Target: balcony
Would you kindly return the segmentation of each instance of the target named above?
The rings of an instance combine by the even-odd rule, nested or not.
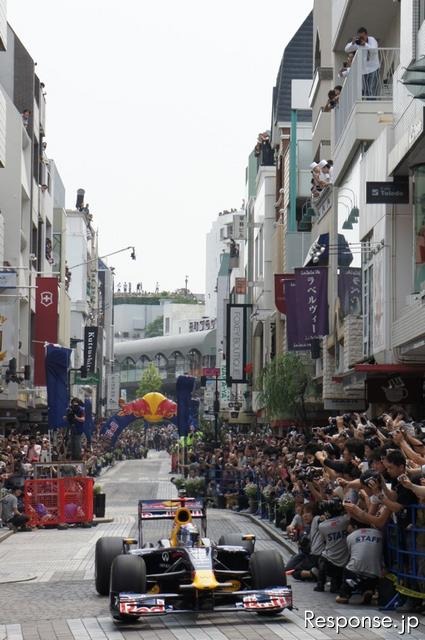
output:
[[[377,139],[384,127],[392,123],[393,109],[393,80],[395,71],[399,65],[400,49],[381,48],[377,50],[379,67],[374,78],[371,73],[366,76],[362,73],[368,61],[365,56],[370,55],[370,50],[358,50],[354,58],[349,74],[345,80],[338,105],[334,110],[334,181],[338,184],[338,177],[342,176],[348,164],[361,142],[372,142]]]

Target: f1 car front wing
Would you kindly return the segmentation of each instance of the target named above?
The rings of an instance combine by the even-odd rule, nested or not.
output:
[[[287,608],[291,610],[293,606],[292,597],[292,591],[290,587],[281,587],[259,590],[230,591],[222,592],[215,592],[215,595],[236,597],[241,599],[229,606],[225,605],[215,606],[208,610],[216,613],[234,611],[256,612],[267,610],[271,612]],[[179,609],[169,601],[181,599],[182,593],[147,594],[127,593],[123,592],[113,596],[113,609],[121,614],[140,616],[151,616],[168,614],[189,613],[195,609]]]

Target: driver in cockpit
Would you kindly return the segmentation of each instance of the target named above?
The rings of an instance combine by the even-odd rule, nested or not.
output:
[[[178,539],[179,545],[186,547],[192,547],[199,546],[200,540],[200,535],[198,530],[196,526],[192,523],[190,523],[181,525],[178,535]]]

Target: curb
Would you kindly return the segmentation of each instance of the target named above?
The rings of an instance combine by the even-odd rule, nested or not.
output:
[[[272,539],[283,547],[288,552],[292,555],[297,552],[297,548],[288,541],[284,539],[280,533],[275,529],[271,526],[267,524],[262,520],[257,517],[253,514],[247,513],[241,513],[235,511],[234,514],[240,516],[248,518],[252,522],[261,527]]]
[[[93,519],[92,524],[95,525],[114,522],[114,518],[113,517],[109,518],[106,517],[104,518]]]
[[[4,532],[0,533],[0,543],[7,539],[9,537],[15,533],[11,530],[7,530]]]

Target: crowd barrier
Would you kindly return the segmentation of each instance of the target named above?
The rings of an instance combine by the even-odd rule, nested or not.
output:
[[[391,520],[386,526],[386,565],[393,579],[397,591],[403,595],[415,598],[425,599],[425,505],[412,505],[406,508],[405,518],[407,525],[402,527]]]
[[[24,502],[25,512],[29,517],[29,526],[38,526],[87,523],[93,521],[93,479],[86,477],[70,477],[66,478],[57,478],[30,480],[25,481],[24,494]]]

